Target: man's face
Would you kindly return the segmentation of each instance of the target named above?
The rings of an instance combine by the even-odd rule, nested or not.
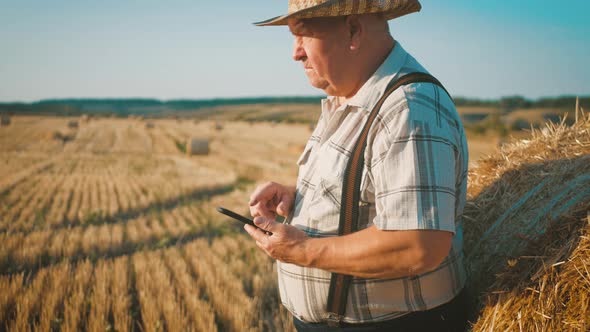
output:
[[[293,60],[302,62],[306,74],[312,86],[324,90],[328,95],[337,96],[343,96],[347,94],[347,82],[345,81],[347,69],[346,57],[348,48],[345,18],[338,18],[313,19],[301,20],[289,20],[289,28],[295,39],[294,41]]]

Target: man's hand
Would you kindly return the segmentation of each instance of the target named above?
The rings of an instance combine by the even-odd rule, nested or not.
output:
[[[262,229],[257,229],[250,225],[245,225],[246,231],[256,240],[256,244],[270,256],[282,262],[365,278],[395,278],[419,275],[433,270],[440,265],[450,251],[453,233],[447,231],[421,230],[388,231],[379,229],[374,225],[360,231],[343,236],[316,238],[308,237],[306,233],[293,226],[276,222],[262,217],[256,217],[253,222]],[[263,231],[271,231],[273,235],[266,235]]]
[[[284,217],[287,217],[291,211],[295,195],[295,189],[292,187],[287,187],[277,183],[271,182],[267,182],[257,187],[252,194],[249,202],[250,212],[253,217],[263,216],[265,218],[274,220],[278,214]]]
[[[269,256],[282,262],[295,264],[301,266],[309,265],[306,247],[306,243],[310,238],[302,231],[293,226],[276,222],[271,219],[267,219],[263,217],[256,217],[253,222],[261,229],[257,229],[250,225],[245,225],[244,228],[256,242],[257,246],[266,252]],[[273,234],[269,236],[263,232],[268,231]]]

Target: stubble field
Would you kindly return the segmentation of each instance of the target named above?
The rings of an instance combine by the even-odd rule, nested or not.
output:
[[[280,305],[272,260],[260,252],[238,224],[216,213],[215,207],[221,205],[244,214],[249,194],[257,182],[272,180],[283,183],[294,183],[296,176],[295,162],[310,133],[309,125],[287,124],[177,120],[112,119],[108,118],[90,119],[30,116],[13,117],[10,125],[0,128],[0,331],[54,330],[58,331],[162,331],[248,331],[291,330],[291,321]],[[209,139],[210,153],[204,156],[185,156],[186,142],[191,137]],[[497,141],[483,138],[472,154],[482,155],[492,150]]]
[[[210,122],[159,120],[148,122],[135,119],[93,119],[89,121],[52,117],[13,117],[11,125],[0,129],[0,330],[20,331],[33,330],[150,331],[281,330],[290,324],[281,311],[276,291],[272,261],[259,252],[237,224],[214,212],[214,206],[223,205],[246,215],[247,198],[255,183],[266,178],[292,183],[296,176],[294,165],[299,150],[310,130],[305,126],[272,126],[268,124],[225,123],[220,131]],[[182,153],[186,139],[194,136],[210,139],[210,155],[188,157]],[[68,121],[78,121],[78,128],[69,128]]]

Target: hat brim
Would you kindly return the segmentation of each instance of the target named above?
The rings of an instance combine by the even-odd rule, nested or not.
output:
[[[314,17],[313,14],[314,13],[326,8],[326,7],[330,6],[339,1],[340,0],[332,0],[326,2],[322,4],[296,11],[292,13],[279,16],[263,21],[257,22],[252,24],[259,26],[278,26],[287,25],[290,18],[309,18]],[[330,15],[333,16],[340,16],[338,15]],[[320,15],[323,16],[329,16],[327,15]]]
[[[263,21],[257,22],[252,23],[257,26],[276,26],[287,25],[288,21],[288,19],[294,14],[289,14],[287,15],[277,16]]]
[[[252,23],[257,26],[283,26],[288,24],[288,20],[292,18],[303,18],[326,17],[331,17],[351,15],[360,13],[346,12],[326,12],[325,8],[332,5],[339,0],[332,0],[320,5],[308,8],[288,14],[275,17],[262,21]],[[389,20],[403,16],[412,13],[421,11],[421,5],[418,0],[414,2],[410,2],[409,6],[399,8],[380,10],[378,7],[376,10],[366,13],[383,13],[385,18]]]

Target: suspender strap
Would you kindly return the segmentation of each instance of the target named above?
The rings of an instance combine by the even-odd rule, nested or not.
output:
[[[366,148],[368,134],[372,124],[388,96],[401,86],[413,83],[431,83],[440,87],[448,94],[446,90],[438,80],[429,74],[424,73],[414,72],[403,76],[397,80],[390,82],[387,87],[383,95],[373,108],[363,128],[351,154],[344,174],[338,235],[341,236],[349,234],[358,231],[358,223],[361,179],[364,165],[364,152]],[[328,304],[327,308],[328,314],[328,325],[333,326],[339,326],[345,314],[348,293],[353,276],[335,273],[332,273],[328,298]]]

